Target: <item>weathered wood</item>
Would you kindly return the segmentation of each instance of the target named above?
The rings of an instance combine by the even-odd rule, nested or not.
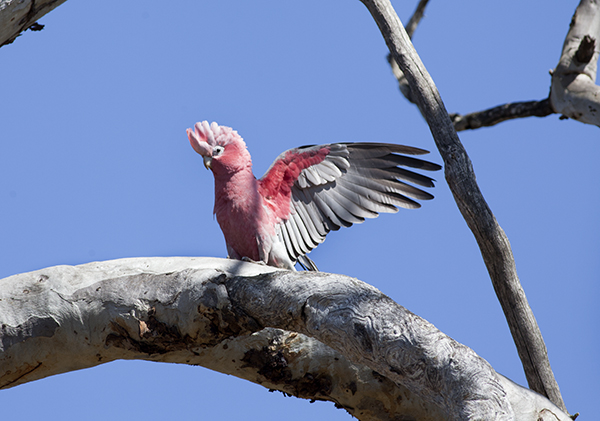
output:
[[[600,86],[596,85],[597,64],[600,52],[600,4],[593,0],[581,0],[573,16],[570,27],[564,42],[560,60],[556,68],[552,73],[552,80],[550,98],[553,109],[564,116],[585,123],[600,126]]]
[[[406,77],[411,89],[412,96],[429,126],[445,165],[445,176],[460,211],[476,239],[496,292],[506,317],[529,383],[530,388],[548,397],[556,404],[564,410],[565,406],[550,366],[544,341],[519,280],[511,248],[507,237],[486,202],[477,184],[471,162],[453,126],[436,86],[422,63],[389,0],[360,0],[366,5],[376,22],[394,59]]]
[[[581,122],[600,126],[600,86],[595,84],[600,47],[600,6],[593,0],[582,0],[576,10],[563,46],[560,60],[556,68],[551,73],[552,77],[550,96],[544,100],[511,102],[487,109],[466,114],[453,113],[449,115],[453,122],[456,131],[469,130],[492,126],[508,120],[530,117],[544,117],[557,113],[562,114],[562,118],[572,118]],[[399,85],[400,90],[409,102],[416,103],[407,80],[401,69],[389,54],[388,60]],[[406,31],[411,39],[428,1],[421,1],[406,27]]]
[[[374,288],[358,280],[341,275],[285,271],[233,260],[201,258],[136,258],[94,263],[78,266],[58,266],[0,279],[0,388],[7,388],[51,375],[97,365],[117,359],[139,359],[200,365],[249,380],[302,398],[331,400],[361,420],[423,419],[505,419],[536,420],[549,410],[563,420],[569,418],[546,399],[503,378],[469,348],[449,338],[429,323],[400,306]]]
[[[427,6],[429,0],[420,0],[416,8],[408,22],[405,29],[410,39],[412,39],[414,33],[424,15],[426,6]]]
[[[66,1],[67,0],[0,0],[0,47],[11,43],[26,30],[30,29],[35,31],[40,30],[44,27],[36,23],[41,17]]]
[[[548,98],[540,101],[523,101],[504,104],[485,110],[464,115],[453,113],[450,116],[456,131],[471,130],[492,126],[504,121],[517,118],[536,117],[544,117],[556,113],[550,105],[550,102]]]
[[[412,96],[411,89],[409,84],[401,69],[393,59],[391,53],[387,55],[387,59],[398,82],[400,90],[407,100],[412,103],[416,103]],[[417,27],[425,13],[425,9],[428,3],[428,0],[420,0],[416,8],[408,22],[405,29],[409,38],[412,38]]]

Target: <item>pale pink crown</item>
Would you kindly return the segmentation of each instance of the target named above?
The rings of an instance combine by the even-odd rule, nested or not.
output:
[[[213,147],[217,145],[225,145],[235,138],[243,142],[238,134],[232,128],[225,126],[220,126],[215,122],[209,123],[205,121],[195,123],[194,130],[193,132],[192,129],[187,129],[188,137],[191,145],[195,151],[203,156],[211,156]]]

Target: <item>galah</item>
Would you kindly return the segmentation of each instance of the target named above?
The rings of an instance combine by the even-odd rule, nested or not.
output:
[[[225,237],[229,258],[261,262],[273,266],[295,270],[296,261],[307,270],[317,270],[316,265],[305,255],[325,240],[328,233],[377,216],[382,212],[395,213],[400,208],[417,208],[421,205],[414,199],[426,200],[433,199],[432,195],[407,183],[433,188],[433,179],[401,167],[408,167],[432,171],[440,170],[440,165],[400,154],[419,155],[429,152],[418,148],[388,143],[336,143],[298,147],[283,152],[273,163],[262,178],[258,179],[253,175],[251,157],[243,140],[232,128],[204,121],[195,124],[194,129],[187,129],[188,138],[194,150],[203,157],[204,165],[213,172],[215,195],[214,213]]]

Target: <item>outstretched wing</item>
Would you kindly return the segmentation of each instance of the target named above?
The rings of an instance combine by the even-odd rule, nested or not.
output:
[[[416,200],[432,200],[432,195],[408,183],[426,187],[434,187],[433,179],[410,170],[405,167],[431,171],[440,170],[440,165],[406,155],[419,155],[429,153],[424,150],[408,146],[379,143],[338,143],[334,144],[301,147],[289,150],[279,156],[259,182],[261,194],[273,208],[281,221],[277,229],[293,262],[299,260],[306,266],[317,269],[305,255],[322,242],[330,231],[362,222],[367,218],[376,218],[381,212],[394,213],[400,208],[417,208],[421,206]]]

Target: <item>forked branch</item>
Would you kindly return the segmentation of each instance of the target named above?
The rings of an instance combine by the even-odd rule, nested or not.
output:
[[[552,114],[561,114],[561,119],[571,118],[587,124],[600,126],[600,87],[595,84],[600,46],[600,6],[594,0],[582,0],[576,10],[571,22],[558,65],[552,73],[550,97],[542,100],[513,102],[493,107],[489,109],[470,113],[465,115],[453,112],[450,116],[456,131],[475,129],[492,126],[507,120],[530,117],[545,117]],[[400,90],[409,102],[415,102],[406,78],[397,63],[388,54],[388,60],[399,85]],[[418,24],[427,1],[421,0],[406,29],[410,39]]]

